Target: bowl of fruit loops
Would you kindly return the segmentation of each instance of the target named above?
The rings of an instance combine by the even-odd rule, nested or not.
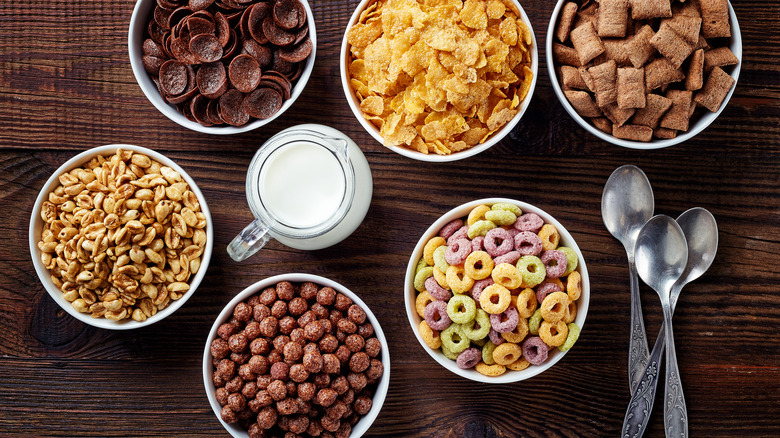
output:
[[[554,366],[577,341],[588,310],[590,290],[588,272],[581,252],[570,233],[551,215],[533,205],[506,198],[490,198],[469,202],[453,209],[434,222],[419,240],[410,258],[405,281],[405,302],[408,319],[419,342],[432,358],[451,372],[471,380],[489,383],[510,383],[532,377]]]

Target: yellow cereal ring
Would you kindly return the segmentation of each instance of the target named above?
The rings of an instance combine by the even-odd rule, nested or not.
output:
[[[422,320],[419,326],[419,332],[423,340],[430,348],[435,349],[440,348],[442,344],[440,339],[439,332],[434,330],[430,328],[425,320]]]
[[[423,257],[418,262],[415,269],[415,274],[428,265]]]
[[[569,297],[572,301],[576,301],[580,297],[581,293],[581,282],[582,278],[580,273],[576,271],[570,273],[567,279],[567,283],[565,289]]]
[[[445,273],[449,265],[445,259],[446,245],[444,246],[440,246],[435,249],[433,253],[434,264],[435,268],[443,273]]]
[[[496,364],[493,358],[493,352],[496,346],[493,342],[488,340],[482,347],[482,359],[485,364],[490,365]]]
[[[488,231],[497,227],[497,225],[491,221],[487,220],[479,220],[473,224],[468,227],[467,235],[469,239],[473,239],[478,236],[485,236]]]
[[[490,207],[486,205],[479,205],[472,209],[468,216],[466,224],[470,226],[480,220],[484,219],[484,216],[487,211],[490,211]]]
[[[575,343],[578,339],[580,332],[579,326],[573,323],[569,323],[567,327],[569,331],[565,342],[559,348],[560,351],[565,352],[569,350]]]
[[[514,371],[521,371],[529,367],[530,366],[530,362],[529,362],[523,357],[521,357],[521,358],[511,364],[507,365],[507,369]]]
[[[499,314],[505,311],[508,307],[511,301],[511,295],[508,289],[501,285],[494,283],[483,289],[479,297],[479,300],[481,308],[490,314]]]
[[[442,353],[449,359],[452,360],[457,360],[459,353],[457,353],[453,352],[445,347],[445,345],[442,345],[441,348]]]
[[[528,334],[529,330],[528,324],[528,320],[524,318],[519,318],[517,326],[510,332],[501,333],[502,338],[509,342],[518,344],[524,340]]]
[[[445,273],[435,268],[433,270],[433,275],[439,285],[443,288],[447,290],[450,290],[450,286],[447,282]]]
[[[557,250],[562,252],[565,254],[567,261],[567,266],[565,272],[560,276],[564,277],[567,276],[571,273],[577,268],[578,264],[578,258],[576,252],[571,248],[562,246],[558,246]]]
[[[427,278],[433,276],[433,267],[427,266],[417,271],[414,280],[414,287],[418,292],[422,292],[425,288],[424,283]]]
[[[537,309],[532,316],[528,319],[529,331],[530,335],[538,335],[539,328],[542,318],[540,309]]]
[[[491,210],[503,210],[511,212],[517,217],[522,216],[522,211],[520,207],[516,205],[509,203],[496,203],[492,205]]]
[[[421,318],[424,318],[424,310],[427,305],[434,300],[428,291],[423,291],[417,295],[416,300],[415,307],[418,314]]]
[[[544,224],[538,233],[539,238],[542,240],[542,246],[545,251],[549,250],[553,250],[557,248],[560,240],[560,236],[556,228],[551,224]]]
[[[474,283],[474,279],[467,276],[463,267],[451,264],[446,273],[446,280],[450,288],[453,293],[465,293],[470,290]]]
[[[497,345],[493,352],[493,359],[497,364],[506,366],[514,362],[522,357],[522,350],[519,344],[508,342]]]
[[[577,313],[577,305],[575,301],[570,301],[567,307],[567,309],[566,313],[562,319],[562,321],[568,324],[571,323],[575,320]]]
[[[491,276],[495,283],[500,284],[508,289],[515,289],[521,286],[523,281],[521,272],[514,266],[508,263],[502,263],[494,267]]]
[[[557,347],[563,345],[566,340],[569,331],[567,325],[561,320],[554,323],[546,320],[541,322],[539,329],[539,336],[543,342],[551,347]]]
[[[441,246],[446,245],[446,241],[443,237],[437,236],[429,240],[425,245],[423,251],[423,256],[426,263],[431,266],[435,265],[433,254],[436,249]]]
[[[475,370],[481,374],[490,377],[495,377],[504,374],[506,371],[506,366],[498,364],[488,365],[484,362],[480,362],[475,366]]]
[[[519,294],[516,299],[515,305],[518,311],[519,318],[530,318],[533,314],[536,309],[538,304],[534,290],[529,288],[525,288]]]
[[[547,321],[552,322],[557,322],[563,319],[567,311],[569,301],[571,301],[564,292],[553,292],[546,296],[540,307],[542,318]]]
[[[508,226],[514,224],[517,218],[515,214],[509,211],[505,210],[492,210],[485,213],[485,219],[490,221],[494,223],[499,226]]]
[[[531,255],[524,255],[517,261],[516,266],[522,276],[522,282],[521,287],[526,288],[532,288],[543,282],[546,277],[546,268],[545,266],[538,257]]]
[[[490,276],[494,266],[493,260],[487,252],[483,251],[473,251],[466,259],[464,266],[465,274],[475,280],[481,280]]]

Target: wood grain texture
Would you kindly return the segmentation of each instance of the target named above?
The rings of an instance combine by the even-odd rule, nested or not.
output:
[[[324,275],[356,291],[376,314],[389,339],[392,367],[390,392],[382,410],[367,436],[454,437],[596,437],[618,435],[629,396],[626,372],[629,314],[628,279],[624,249],[603,227],[600,212],[601,190],[612,169],[629,162],[645,170],[654,188],[657,212],[676,216],[691,206],[703,206],[715,214],[720,230],[719,254],[707,274],[683,290],[675,317],[676,343],[689,412],[691,437],[780,437],[780,274],[777,269],[780,244],[780,60],[779,3],[773,0],[734,1],[743,36],[744,52],[741,76],[733,97],[716,122],[687,143],[655,152],[617,148],[586,133],[566,114],[552,91],[544,62],[544,35],[555,2],[523,2],[541,47],[538,85],[526,116],[504,142],[472,159],[439,165],[410,160],[382,147],[367,135],[350,111],[340,86],[338,56],[344,28],[358,1],[311,1],[319,36],[316,65],[306,90],[284,116],[254,132],[232,136],[210,136],[183,129],[160,114],[144,97],[133,77],[127,57],[127,30],[134,3],[127,0],[59,0],[43,2],[0,2],[0,232],[0,416],[0,436],[228,437],[209,407],[202,382],[201,363],[206,334],[223,306],[247,285],[272,275],[295,271]],[[553,214],[572,234],[583,251],[593,285],[590,311],[579,342],[554,368],[527,381],[503,386],[470,383],[441,369],[416,342],[403,310],[403,274],[418,236],[442,213],[465,201],[500,195],[531,203]],[[45,180],[64,160],[90,147],[114,143],[138,144],[163,152],[189,172],[204,193],[214,218],[215,250],[204,282],[184,307],[165,320],[132,332],[114,332],[87,327],[60,310],[38,281],[29,256],[27,230],[33,202]],[[287,126],[310,122],[327,124],[345,132],[363,147],[374,176],[374,197],[366,219],[351,237],[330,249],[308,252],[292,250],[274,241],[244,264],[231,261],[224,248],[251,218],[243,190],[248,162],[263,140]],[[660,306],[654,292],[642,284],[643,305],[650,340],[661,326]],[[646,437],[663,437],[659,399]]]

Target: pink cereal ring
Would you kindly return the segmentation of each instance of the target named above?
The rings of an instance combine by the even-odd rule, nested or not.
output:
[[[540,337],[536,336],[531,336],[522,342],[522,353],[524,358],[533,365],[540,365],[546,361],[548,356],[548,347]]]
[[[522,255],[529,255],[538,256],[541,252],[543,248],[542,242],[538,235],[530,231],[522,231],[514,237],[515,249]]]
[[[536,297],[539,304],[541,304],[549,293],[558,292],[563,290],[557,283],[545,281],[539,285],[536,289]]]
[[[490,320],[492,329],[499,333],[505,333],[512,332],[517,326],[519,322],[519,316],[516,308],[510,307],[500,314],[490,314]]]
[[[505,342],[506,341],[496,330],[491,327],[491,328],[489,332],[489,338],[491,342],[495,345],[499,345]]]
[[[562,251],[554,250],[548,250],[543,252],[540,258],[546,269],[546,276],[550,278],[557,278],[563,275],[567,266],[567,259],[565,255]]]
[[[467,239],[468,237],[468,226],[464,225],[453,233],[448,239],[447,237],[447,245],[449,245],[453,242],[457,240],[463,239]]]
[[[434,277],[429,277],[424,281],[425,288],[435,300],[444,301],[448,301],[452,297],[452,293],[448,290],[445,289],[440,286]]]
[[[477,301],[477,305],[479,302],[479,298],[483,289],[495,283],[491,276],[481,280],[475,281],[472,287],[471,292],[472,298]]]
[[[449,243],[445,252],[445,260],[450,265],[462,265],[472,250],[472,242],[465,238],[453,241]]]
[[[514,242],[507,230],[500,228],[493,228],[486,233],[484,241],[485,250],[493,257],[497,257],[506,254],[514,249]]]
[[[483,246],[485,238],[484,236],[477,236],[471,241],[472,243],[472,251],[474,252],[483,250],[484,246]]]
[[[447,313],[447,304],[443,301],[433,301],[427,305],[424,312],[425,320],[429,327],[434,330],[442,331],[451,325],[451,321]]]
[[[464,225],[463,221],[461,219],[457,219],[452,221],[446,225],[439,231],[438,235],[446,240],[450,238],[454,233]]]
[[[497,266],[503,263],[508,263],[514,265],[519,259],[523,255],[519,252],[514,250],[502,255],[494,258],[494,265]]]
[[[457,358],[456,363],[459,368],[464,369],[468,369],[473,368],[476,364],[480,362],[482,358],[481,350],[476,348],[468,348],[460,353]]]
[[[543,219],[538,215],[534,213],[526,213],[517,218],[513,226],[517,229],[521,231],[531,231],[535,233],[539,231],[544,224]]]

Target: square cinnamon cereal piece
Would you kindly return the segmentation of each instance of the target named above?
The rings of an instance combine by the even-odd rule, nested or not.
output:
[[[710,50],[704,52],[704,63],[703,68],[705,72],[709,72],[715,67],[721,67],[738,64],[739,60],[729,48],[724,46]]]
[[[553,43],[553,52],[554,58],[558,63],[562,65],[566,65],[578,67],[582,65],[580,61],[579,57],[575,49],[558,43]]]
[[[628,0],[600,0],[598,16],[598,35],[601,37],[622,37],[626,36],[628,20]]]
[[[701,18],[701,13],[699,9],[697,1],[686,1],[688,2],[676,3],[672,7],[673,16],[685,16],[692,17]]]
[[[594,84],[594,92],[598,106],[603,107],[609,104],[617,101],[617,66],[614,60],[609,61],[598,65],[588,69]]]
[[[631,0],[632,19],[648,19],[662,17],[672,17],[671,3],[670,0]]]
[[[709,76],[706,82],[700,91],[695,96],[695,101],[709,110],[716,113],[726,96],[735,83],[734,79],[719,67],[715,67]]]
[[[629,54],[629,58],[634,67],[637,68],[644,66],[651,56],[657,52],[650,42],[655,33],[649,25],[645,24],[634,36],[627,44],[627,49]]]
[[[576,3],[572,2],[568,2],[561,8],[560,17],[556,27],[556,36],[560,42],[565,42],[568,40],[572,25],[576,16],[578,7]]]
[[[632,117],[636,110],[635,108],[621,108],[616,104],[613,103],[603,107],[604,114],[610,121],[616,125],[621,126],[624,124]]]
[[[704,63],[705,57],[703,49],[697,49],[691,57],[690,60],[685,80],[685,90],[697,90],[701,88],[703,84]]]
[[[593,91],[595,90],[595,85],[593,79],[591,75],[586,67],[579,67],[578,69],[581,77],[586,85],[588,90]]]
[[[589,89],[586,84],[582,77],[578,68],[570,66],[561,66],[561,74],[563,86],[570,89],[587,90]]]
[[[621,125],[623,126],[613,125],[613,129],[612,133],[615,137],[628,140],[647,142],[651,141],[652,139],[653,130],[647,126],[635,125]]]
[[[699,0],[701,10],[702,22],[702,35],[706,38],[730,37],[731,33],[729,19],[728,0]]]
[[[692,91],[671,89],[667,91],[666,95],[672,102],[670,109],[665,113],[660,122],[662,128],[672,129],[682,131],[687,131],[689,125],[690,111],[692,100]]]
[[[611,38],[602,40],[606,51],[601,56],[605,56],[606,60],[613,59],[620,66],[627,66],[632,64],[629,55],[628,47],[629,39],[625,38],[613,39]]]
[[[598,35],[592,22],[589,22],[578,27],[571,31],[570,36],[571,41],[578,55],[581,65],[584,65],[605,51],[604,45]]]
[[[608,134],[612,135],[612,123],[607,119],[603,117],[590,118],[590,121],[600,130]]]
[[[570,90],[563,92],[578,114],[584,117],[599,117],[603,115],[587,92],[583,91]]]
[[[644,68],[635,68],[627,67],[617,69],[617,104],[621,109],[630,108],[643,108],[646,104],[644,79],[645,80]]]
[[[671,62],[675,68],[680,67],[685,60],[694,51],[694,46],[683,39],[672,29],[668,22],[664,22],[654,36],[650,39],[650,43],[660,53]]]
[[[708,50],[711,48],[709,44],[705,38],[700,34],[699,37],[697,44],[694,47],[695,50],[702,49]]]
[[[676,34],[682,38],[688,43],[695,47],[698,43],[702,20],[697,17],[677,15],[669,19],[664,19],[663,22],[668,24]]]
[[[648,94],[646,97],[646,108],[638,109],[631,120],[632,124],[648,126],[653,129],[657,128],[662,117],[672,104],[672,100],[656,94]]]
[[[664,85],[684,79],[684,74],[681,69],[676,67],[665,57],[659,57],[648,64],[645,68],[645,90],[648,93],[655,89]]]
[[[653,131],[653,136],[660,139],[672,139],[676,138],[678,131],[672,129],[664,128],[658,128]]]

